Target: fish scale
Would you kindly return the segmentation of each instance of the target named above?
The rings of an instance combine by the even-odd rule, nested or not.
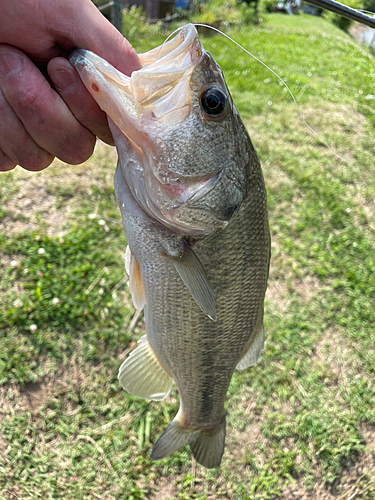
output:
[[[233,371],[258,319],[259,309],[263,309],[263,300],[265,288],[265,274],[268,267],[268,257],[264,254],[268,229],[263,214],[259,214],[258,231],[248,232],[246,225],[254,225],[252,214],[253,205],[264,205],[264,191],[258,201],[254,196],[252,204],[245,201],[242,207],[232,221],[230,227],[198,243],[194,249],[206,270],[214,292],[218,315],[217,321],[213,322],[202,314],[173,267],[169,266],[166,277],[166,266],[161,263],[159,269],[154,268],[151,276],[146,269],[142,272],[145,282],[151,284],[146,293],[148,310],[152,310],[153,317],[157,316],[160,326],[155,336],[147,329],[150,342],[158,359],[175,380],[178,386],[186,420],[193,429],[204,421],[213,427],[223,418],[223,404]],[[206,398],[202,396],[198,401],[190,395],[198,392],[204,395],[208,391],[216,405],[208,410]],[[205,365],[210,367],[209,378],[202,376],[202,369]],[[153,282],[162,283],[163,290],[155,290]],[[263,241],[259,236],[263,233]]]
[[[226,427],[224,405],[227,391],[235,368],[243,369],[253,365],[259,357],[263,346],[263,307],[269,268],[270,246],[265,187],[259,161],[247,132],[232,101],[219,66],[200,43],[194,25],[187,25],[167,44],[139,57],[144,67],[127,78],[93,53],[82,50],[75,51],[70,58],[88,89],[107,115],[118,153],[118,164],[115,176],[115,190],[129,247],[126,258],[129,272],[129,286],[135,306],[140,309],[144,306],[146,334],[121,365],[118,378],[122,387],[135,396],[158,401],[168,396],[174,380],[179,392],[180,408],[176,416],[154,445],[150,458],[160,460],[188,443],[197,462],[208,468],[219,467],[224,450]]]

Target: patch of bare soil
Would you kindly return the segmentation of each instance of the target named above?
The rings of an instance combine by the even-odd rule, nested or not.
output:
[[[199,497],[204,493],[206,499],[209,500],[228,499],[229,498],[234,500],[234,493],[226,489],[224,479],[218,478],[216,486],[213,489],[206,478],[206,470],[202,467],[192,460],[191,473],[192,480],[190,486],[190,492],[191,498]],[[177,500],[182,492],[182,484],[184,481],[183,475],[177,475],[173,483],[167,478],[158,481],[157,485],[152,487],[157,491],[150,496],[148,496],[149,500]],[[184,494],[184,498],[186,498],[186,484],[185,482]]]
[[[0,422],[8,414],[14,415],[15,413],[28,412],[36,414],[44,404],[54,396],[70,388],[69,384],[64,380],[68,377],[60,378],[58,376],[35,383],[29,383],[24,386],[19,386],[15,384],[7,384],[0,387]]]
[[[360,454],[355,462],[344,471],[340,480],[332,485],[328,485],[318,479],[312,489],[308,490],[302,477],[283,488],[283,499],[288,500],[348,500],[373,497],[362,496],[365,492],[375,491],[375,426],[362,425],[361,430],[366,446],[366,451]],[[315,357],[318,363],[322,363],[329,366],[328,376],[326,383],[333,383],[339,387],[338,396],[341,391],[350,391],[350,379],[361,373],[361,361],[351,353],[353,349],[337,331],[327,330],[317,344]],[[319,477],[319,470],[315,476]]]
[[[6,188],[4,198],[3,209],[10,214],[1,221],[1,229],[5,232],[12,233],[44,227],[48,235],[62,236],[67,221],[71,217],[71,213],[83,196],[90,197],[94,186],[101,188],[113,185],[113,176],[116,164],[116,154],[114,149],[99,141],[94,154],[85,164],[77,166],[71,166],[55,160],[49,168],[41,172],[28,172],[18,167],[14,174],[12,182],[16,184],[16,190],[12,189],[13,194],[7,199]]]
[[[308,275],[304,277],[303,281],[299,280],[294,280],[293,285],[292,284],[294,290],[301,298],[305,302],[309,302],[313,297],[317,295],[320,290],[322,290],[322,286],[319,281],[316,277]]]
[[[271,263],[270,273],[266,295],[267,302],[272,306],[274,305],[281,313],[287,313],[291,297],[297,296],[302,303],[306,303],[310,301],[315,297],[325,288],[316,277],[307,275],[301,280],[294,278],[292,274],[286,275],[284,271],[285,267],[282,265],[283,257],[282,255],[275,255]],[[284,270],[281,280],[277,274],[279,268]],[[273,242],[273,249],[277,243],[278,242]]]
[[[322,363],[328,365],[332,380],[330,382],[339,386],[340,392],[345,391],[350,393],[350,387],[353,377],[360,376],[362,372],[362,363],[359,357],[353,354],[354,345],[346,339],[342,337],[338,331],[332,329],[328,329],[323,334],[316,346],[315,355],[318,363]]]
[[[339,484],[327,485],[320,481],[315,484],[312,489],[308,491],[302,479],[287,485],[283,490],[283,494],[282,498],[285,500],[350,500],[375,497],[363,496],[366,492],[370,493],[375,491],[375,427],[362,426],[362,434],[365,440],[367,450],[361,454],[356,462],[345,470]]]
[[[63,366],[56,370],[53,374],[45,376],[43,379],[35,383],[28,383],[22,386],[17,384],[6,384],[0,387],[0,422],[8,415],[13,415],[17,413],[27,412],[36,415],[45,403],[54,398],[60,398],[65,394],[72,391],[79,392],[79,388],[84,382],[88,375],[84,373],[79,363],[74,357],[70,363],[69,369]],[[45,367],[45,372],[49,371],[48,361],[44,361]]]
[[[56,394],[56,388],[53,388],[56,382],[46,381],[41,381],[43,382],[29,383],[27,384],[20,389],[20,396],[26,405],[28,410],[32,413],[37,412],[50,398],[55,391]],[[61,382],[59,379],[57,386],[62,386]]]
[[[27,179],[16,180],[17,186],[17,194],[10,200],[3,204],[4,209],[12,215],[2,220],[1,227],[2,231],[9,233],[14,233],[37,228],[36,218],[37,212],[43,218],[49,228],[60,226],[63,219],[63,213],[55,211],[55,200],[53,196],[48,195],[45,183],[41,178],[31,177]]]
[[[324,484],[320,482],[315,484],[312,490],[307,491],[301,480],[296,482],[290,483],[283,489],[282,498],[285,500],[331,500],[335,498],[327,489]]]
[[[287,288],[284,282],[276,280],[274,280],[270,277],[267,289],[266,296],[266,300],[272,305],[270,306],[275,306],[283,313],[287,312],[288,308],[289,302],[287,298]]]
[[[367,124],[367,120],[364,115],[355,110],[350,106],[343,104],[327,103],[324,109],[319,110],[319,114],[316,113],[316,109],[309,107],[303,108],[302,113],[304,118],[309,125],[320,134],[322,130],[322,137],[325,136],[324,131],[329,130],[331,134],[336,133],[343,135],[350,136],[357,141],[367,136],[365,128]],[[349,148],[345,151],[340,151],[339,154],[345,154],[345,159],[355,162],[355,159],[350,156],[352,152]],[[327,148],[327,154],[333,154],[322,142],[321,146]],[[341,89],[345,90],[345,86],[340,86]],[[343,168],[348,168],[344,163]]]
[[[263,436],[261,429],[261,417],[254,415],[254,420],[241,431],[238,430],[232,427],[227,441],[225,452],[231,463],[236,462],[240,463],[244,465],[246,462],[246,453],[250,452],[253,458],[254,456],[261,462],[264,456],[260,452],[260,445],[266,445],[266,440]]]
[[[38,413],[44,405],[55,398],[61,400],[65,394],[72,391],[77,392],[85,376],[82,372],[78,364],[73,360],[71,367],[68,371],[62,366],[59,371],[53,375],[44,377],[42,380],[35,383],[29,383],[23,386],[16,384],[6,384],[0,387],[0,424],[4,420],[16,414],[30,414],[30,419],[38,419]],[[0,459],[7,461],[8,447],[11,445],[0,432]],[[59,440],[55,440],[45,443],[44,435],[40,435],[41,440],[38,446],[56,447]],[[74,404],[70,400],[66,404],[66,410],[73,411]],[[14,495],[22,492],[15,490]],[[13,492],[8,492],[9,496]],[[10,496],[6,498],[14,498]]]
[[[351,342],[347,339],[341,336],[339,332],[333,329],[329,329],[323,333],[321,338],[316,345],[314,365],[321,367],[325,377],[324,382],[327,388],[330,386],[334,388],[335,400],[340,402],[343,406],[347,406],[345,401],[351,397],[352,392],[353,380],[362,378],[363,374],[363,367],[361,359],[355,355],[355,343]]]
[[[170,499],[175,497],[176,493],[176,486],[172,483],[168,482],[164,484],[163,484],[158,492],[157,492],[151,497],[149,497],[153,500],[170,500]]]

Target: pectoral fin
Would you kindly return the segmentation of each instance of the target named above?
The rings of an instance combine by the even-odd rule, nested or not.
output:
[[[236,369],[241,370],[254,365],[258,360],[264,345],[264,333],[263,324],[261,324],[259,329],[254,333],[253,338],[247,351],[236,366]]]
[[[169,394],[172,384],[172,379],[165,371],[160,364],[151,348],[146,334],[138,342],[138,346],[131,352],[119,369],[118,379],[122,388],[131,394],[143,399],[159,401],[163,399]]]
[[[203,266],[198,258],[190,247],[187,244],[181,256],[172,258],[175,268],[197,304],[208,317],[214,321],[216,321],[216,311],[214,294],[211,286],[205,274]]]
[[[125,267],[126,271],[129,276],[129,290],[131,294],[134,307],[139,311],[143,310],[145,303],[145,298],[144,291],[141,274],[139,263],[135,257],[131,252],[129,246],[127,246],[125,254]]]

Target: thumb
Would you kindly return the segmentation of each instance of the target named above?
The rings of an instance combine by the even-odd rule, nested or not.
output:
[[[67,0],[64,2],[58,2],[58,7],[50,10],[50,26],[49,30],[61,47],[67,50],[71,50],[75,48],[81,48],[92,51],[107,61],[125,74],[130,75],[133,71],[141,68],[141,63],[135,51],[129,42],[122,35],[98,10],[91,0]]]

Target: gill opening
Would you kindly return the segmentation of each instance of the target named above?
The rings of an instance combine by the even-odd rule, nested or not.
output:
[[[295,106],[297,109],[299,117],[302,122],[321,142],[324,145],[339,159],[343,161],[353,168],[354,170],[358,172],[358,169],[350,162],[340,155],[322,138],[320,134],[313,129],[307,122],[303,116],[299,106],[294,95],[285,81],[273,70],[265,63],[233,39],[228,35],[216,28],[202,23],[192,23],[194,26],[208,28],[222,35],[233,43],[239,48],[252,57],[256,61],[272,73],[282,84],[286,89],[291,97]],[[178,32],[185,28],[182,26],[173,31],[166,39],[160,49],[172,37]]]

